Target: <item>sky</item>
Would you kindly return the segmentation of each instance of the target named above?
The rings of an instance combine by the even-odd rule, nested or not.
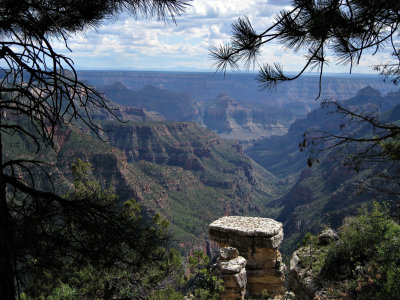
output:
[[[184,14],[176,18],[176,24],[141,18],[135,18],[127,13],[123,13],[116,20],[108,21],[95,29],[87,29],[83,33],[75,35],[69,38],[68,45],[72,52],[66,49],[61,41],[56,42],[56,49],[73,59],[76,69],[86,69],[157,70],[216,71],[212,67],[212,62],[209,57],[209,45],[219,45],[230,40],[231,25],[237,18],[245,15],[249,17],[255,29],[260,32],[273,23],[274,15],[281,10],[290,7],[290,0],[194,0]],[[273,44],[264,47],[259,62],[277,62],[283,65],[285,70],[294,72],[300,68],[304,59],[301,53],[292,53],[278,44]],[[357,73],[372,73],[371,66],[380,62],[381,57],[374,56],[370,57],[365,56],[361,65],[353,71]],[[348,72],[348,68],[339,67],[332,62],[326,72]]]

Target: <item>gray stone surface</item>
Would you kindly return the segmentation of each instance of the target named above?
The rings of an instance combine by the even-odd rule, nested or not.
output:
[[[221,232],[232,233],[242,236],[261,237],[272,237],[279,234],[282,230],[282,223],[281,223],[269,218],[252,217],[232,216],[227,216],[219,219],[213,222],[209,226],[209,230],[213,230]]]
[[[247,273],[245,267],[247,263],[246,259],[241,256],[238,256],[238,250],[232,247],[225,247],[220,249],[216,264],[213,273],[223,280],[224,284],[224,291],[220,292],[219,299],[222,300],[232,300],[243,299],[246,291],[247,279]]]
[[[245,268],[247,262],[246,259],[240,256],[238,257],[237,257],[228,261],[220,261],[217,263],[221,273],[238,273],[244,268]]]
[[[247,277],[246,270],[244,267],[240,272],[234,275],[235,279],[238,284],[238,285],[240,288],[245,290],[247,283]]]
[[[246,249],[251,245],[261,248],[278,248],[282,242],[283,238],[283,227],[281,223],[269,218],[250,217],[234,216],[230,216],[226,217],[223,217],[213,222],[209,226],[209,233],[210,239],[218,243],[223,247],[230,246],[237,248],[240,254],[247,259],[243,252]]]
[[[296,295],[297,299],[307,300],[320,299],[326,299],[324,298],[317,298],[317,291],[322,288],[312,275],[309,268],[302,266],[300,259],[300,254],[303,255],[306,248],[303,247],[293,253],[290,262],[290,272],[287,281],[288,286],[289,290],[296,291]]]
[[[327,228],[329,229],[325,229],[319,236],[318,234],[318,245],[327,245],[334,241],[338,240],[338,235],[333,229]]]
[[[238,257],[239,255],[239,253],[237,249],[233,247],[224,247],[219,250],[219,259],[222,260],[230,260]]]

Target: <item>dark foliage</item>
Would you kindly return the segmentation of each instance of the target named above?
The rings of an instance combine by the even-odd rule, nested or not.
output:
[[[15,283],[19,281],[18,267],[21,261],[29,257],[47,255],[44,245],[61,247],[65,241],[46,234],[47,230],[59,230],[62,223],[57,215],[62,214],[70,224],[74,223],[78,226],[85,226],[93,231],[87,233],[88,243],[72,250],[79,252],[83,255],[100,255],[99,259],[109,257],[106,253],[87,251],[90,246],[97,246],[99,236],[93,240],[94,245],[90,241],[98,228],[104,229],[104,238],[113,241],[114,237],[103,224],[108,221],[115,225],[122,220],[116,215],[107,211],[107,206],[84,198],[80,200],[72,201],[56,195],[50,191],[38,191],[31,171],[32,165],[44,167],[40,160],[25,160],[22,156],[3,161],[2,135],[21,134],[35,143],[37,154],[44,148],[53,146],[55,127],[74,122],[80,122],[97,133],[98,127],[90,117],[90,111],[97,109],[105,109],[112,113],[107,100],[96,90],[79,81],[71,59],[55,51],[52,45],[53,39],[64,40],[66,49],[69,35],[88,27],[95,27],[103,20],[115,17],[123,10],[127,10],[135,16],[139,14],[167,21],[172,20],[186,7],[186,0],[135,0],[73,1],[61,0],[57,1],[29,0],[23,1],[5,0],[0,2],[0,58],[1,66],[0,101],[0,241],[0,299],[14,299],[16,295]],[[34,243],[21,245],[21,238],[26,238]],[[20,119],[29,120],[29,127],[22,126]]]
[[[396,299],[400,290],[400,286],[397,278],[400,272],[399,264],[400,260],[399,243],[398,237],[400,228],[398,224],[389,217],[387,208],[376,203],[371,211],[364,207],[360,212],[358,216],[349,220],[341,229],[339,233],[340,237],[337,242],[329,246],[324,260],[322,265],[321,274],[321,279],[328,279],[337,283],[336,288],[345,290],[350,295],[352,299]]]
[[[74,177],[74,191],[65,196],[69,205],[62,205],[48,197],[31,202],[31,206],[45,205],[47,209],[37,209],[34,213],[21,217],[21,221],[17,224],[19,229],[17,239],[19,252],[26,253],[18,262],[18,274],[23,274],[24,294],[30,298],[42,296],[47,297],[55,292],[60,285],[67,286],[76,290],[76,296],[100,297],[106,299],[126,295],[130,298],[142,298],[161,281],[172,274],[176,267],[182,267],[172,263],[175,259],[173,252],[169,252],[164,248],[168,239],[168,224],[156,214],[152,221],[144,222],[141,217],[139,205],[133,199],[122,204],[111,188],[107,189],[103,187],[93,177],[90,164],[79,161],[71,166]],[[22,202],[18,208],[26,207],[26,203]]]

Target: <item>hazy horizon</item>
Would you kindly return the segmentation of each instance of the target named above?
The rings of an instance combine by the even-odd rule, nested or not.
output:
[[[71,50],[67,50],[63,41],[55,41],[55,49],[73,59],[75,68],[85,70],[102,70],[106,69],[119,70],[156,70],[165,71],[176,70],[210,72],[215,72],[210,59],[209,46],[214,45],[218,46],[230,40],[232,31],[231,24],[240,17],[247,16],[252,23],[255,30],[261,32],[273,23],[275,15],[283,9],[290,9],[290,0],[250,0],[246,1],[236,0],[227,1],[221,0],[204,0],[202,1],[192,1],[186,12],[176,18],[176,24],[170,21],[165,22],[137,17],[124,13],[120,14],[116,19],[106,21],[94,30],[86,29],[82,33],[69,37],[68,45]],[[271,43],[261,51],[259,63],[274,62],[281,64],[286,72],[295,72],[300,70],[304,62],[304,57],[307,53],[300,52],[292,53],[277,43]],[[365,52],[359,66],[353,66],[353,71],[362,74],[373,73],[372,67],[391,57],[388,51],[380,51],[378,55],[373,56]],[[330,73],[345,73],[349,72],[349,66],[343,67],[334,56],[328,56],[324,71]]]

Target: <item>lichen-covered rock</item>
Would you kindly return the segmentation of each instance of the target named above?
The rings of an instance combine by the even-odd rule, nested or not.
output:
[[[216,275],[224,281],[224,290],[220,294],[220,300],[230,300],[243,299],[246,291],[247,280],[247,276],[245,267],[247,262],[246,259],[241,256],[238,256],[238,252],[236,248],[230,247],[220,248],[219,254],[215,268],[214,268]]]
[[[332,229],[329,228],[322,231],[322,233],[318,235],[318,245],[324,246],[329,244],[334,241],[338,240],[338,234]]]
[[[232,247],[223,247],[225,248],[221,248],[219,252],[219,257],[221,260],[225,260],[225,261],[237,258],[239,255],[239,253],[237,249]]]
[[[257,238],[261,245],[270,244],[271,248],[277,248],[282,243],[283,237],[283,228],[281,223],[269,218],[248,217],[234,216],[229,216],[227,217],[223,217],[211,223],[208,227],[208,231],[213,240],[218,239],[218,235],[223,235],[222,239],[226,241],[226,236],[234,236],[237,240],[236,236]]]
[[[246,269],[247,273],[247,289],[251,295],[260,294],[266,290],[272,294],[279,294],[285,292],[283,287],[285,266],[282,261],[278,248],[283,239],[283,232],[282,223],[276,221],[272,219],[253,217],[230,216],[223,217],[213,222],[209,225],[209,233],[210,239],[216,242],[221,247],[233,247],[238,249],[240,255],[247,259]]]
[[[238,273],[245,267],[247,262],[246,259],[240,256],[239,256],[235,258],[227,261],[220,261],[217,263],[219,268],[221,272],[226,273],[234,273],[234,274]]]

